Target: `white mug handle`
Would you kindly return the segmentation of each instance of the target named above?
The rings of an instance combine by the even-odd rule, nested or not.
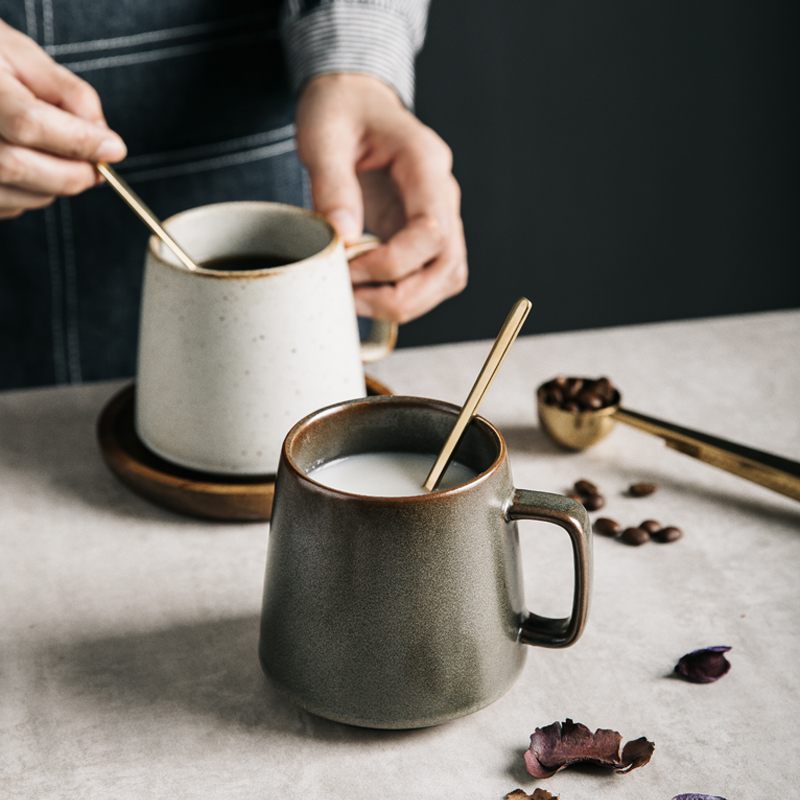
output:
[[[387,356],[395,347],[398,334],[398,323],[372,320],[372,325],[367,338],[361,342],[361,357],[364,364],[375,362]],[[374,249],[381,245],[381,239],[371,234],[363,234],[357,241],[345,246],[345,255],[348,261]]]

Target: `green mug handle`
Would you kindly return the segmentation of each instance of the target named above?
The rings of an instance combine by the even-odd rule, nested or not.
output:
[[[387,356],[395,347],[398,334],[398,323],[373,320],[368,336],[361,342],[361,357],[364,364],[375,362]],[[348,261],[380,246],[382,242],[379,238],[371,234],[363,234],[358,240],[345,246],[345,255]]]
[[[520,641],[524,644],[555,648],[568,647],[576,641],[582,633],[586,623],[592,578],[592,550],[591,525],[585,508],[573,499],[557,494],[517,489],[506,514],[508,520],[533,520],[553,523],[564,529],[571,538],[575,579],[571,617],[563,618],[542,617],[529,611],[524,615],[520,624]]]

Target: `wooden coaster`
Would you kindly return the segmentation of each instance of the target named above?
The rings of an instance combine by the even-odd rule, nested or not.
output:
[[[120,481],[141,496],[163,507],[192,516],[225,521],[269,521],[272,509],[275,475],[249,476],[229,476],[209,474],[176,465],[153,453],[139,440],[134,427],[135,384],[130,384],[112,397],[101,412],[97,425],[97,436],[101,452],[107,465]],[[390,395],[391,391],[377,380],[366,377],[368,396]]]

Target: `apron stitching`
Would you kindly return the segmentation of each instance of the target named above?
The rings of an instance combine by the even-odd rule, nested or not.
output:
[[[36,4],[36,0],[25,0],[25,7],[26,29],[27,34],[33,41],[38,43],[38,30]]]
[[[62,305],[62,281],[57,233],[55,208],[51,205],[46,208],[44,212],[49,271],[50,275],[52,353],[53,357],[55,384],[63,384],[68,382],[68,369],[64,354],[63,318]]]
[[[290,123],[280,128],[269,131],[216,143],[178,150],[144,154],[127,158],[120,168],[119,172],[124,173],[133,168],[140,168],[162,164],[176,163],[189,158],[215,154],[228,150],[246,150],[254,146],[266,144],[288,138],[293,137],[295,132],[294,125]]]
[[[43,43],[45,47],[53,45],[54,41],[54,21],[52,0],[42,0],[43,20]]]
[[[260,20],[268,20],[265,14],[260,13],[252,15],[247,15],[211,23],[201,23],[164,29],[117,37],[54,45],[50,45],[46,49],[51,56],[72,54],[129,47],[172,39],[185,38],[236,27],[250,28]],[[27,3],[35,0],[26,0]]]
[[[62,198],[59,202],[61,214],[65,280],[66,351],[70,376],[70,383],[82,383],[78,310],[77,269],[75,256],[74,235],[70,203],[69,198]]]
[[[301,188],[304,207],[311,208],[313,207],[310,183],[310,179],[307,170],[301,164],[300,171]]]
[[[252,162],[288,153],[294,151],[296,147],[294,138],[237,154],[232,154],[210,159],[154,169],[138,171],[126,174],[127,179],[132,182],[141,182],[161,178],[183,175]]]
[[[65,61],[59,62],[74,72],[83,72],[163,60],[255,42],[267,38],[274,38],[278,35],[273,31],[258,31],[245,34],[190,44],[179,45],[141,53],[133,53],[71,62]]]

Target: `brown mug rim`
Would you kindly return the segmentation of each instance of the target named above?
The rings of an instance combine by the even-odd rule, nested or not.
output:
[[[315,490],[338,497],[340,496],[373,502],[393,504],[403,503],[431,502],[438,498],[458,495],[471,490],[476,486],[486,483],[496,475],[508,458],[506,442],[500,431],[490,422],[482,416],[476,415],[470,422],[486,428],[498,445],[498,452],[491,464],[487,468],[465,483],[446,489],[438,489],[426,494],[401,496],[387,496],[360,494],[333,488],[315,480],[300,468],[291,454],[291,448],[298,437],[312,420],[336,414],[339,410],[358,405],[403,404],[434,408],[452,414],[454,421],[462,408],[446,401],[409,395],[391,395],[387,396],[365,397],[342,401],[314,411],[296,423],[287,434],[281,449],[280,461],[296,479],[311,485]]]

